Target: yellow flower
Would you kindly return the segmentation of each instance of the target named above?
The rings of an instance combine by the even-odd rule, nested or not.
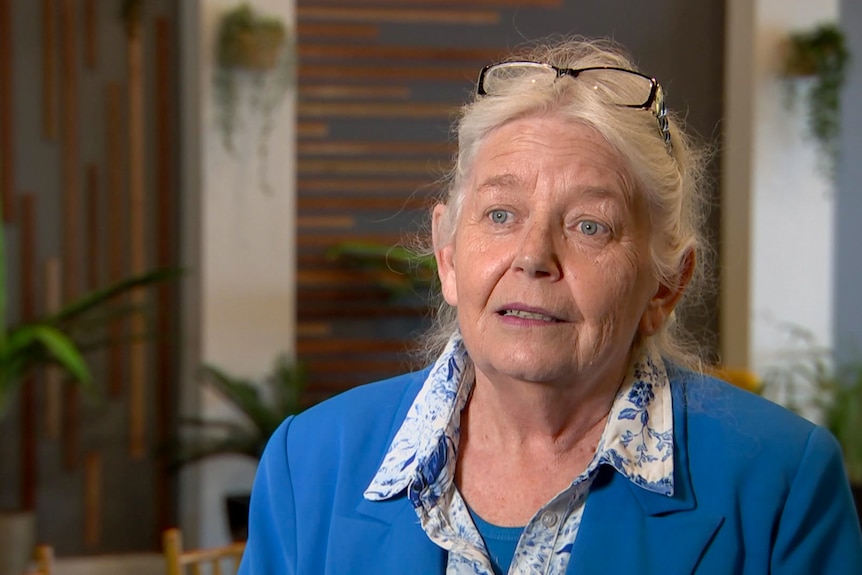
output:
[[[709,369],[709,374],[732,384],[753,393],[760,393],[762,387],[762,383],[756,374],[748,369],[723,366],[715,366]]]

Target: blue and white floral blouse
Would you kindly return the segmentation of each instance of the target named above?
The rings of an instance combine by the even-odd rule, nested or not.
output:
[[[428,537],[448,553],[447,575],[493,575],[493,570],[482,539],[454,483],[455,467],[460,434],[460,415],[470,396],[474,382],[473,370],[460,334],[455,333],[432,369],[393,440],[381,466],[365,492],[365,498],[372,501],[388,499],[406,490]],[[536,513],[525,527],[508,573],[553,574],[565,572],[592,481],[600,465],[608,464],[641,488],[668,496],[673,495],[673,443],[672,402],[669,382],[662,359],[644,355],[636,359],[614,402],[593,459],[584,472]]]

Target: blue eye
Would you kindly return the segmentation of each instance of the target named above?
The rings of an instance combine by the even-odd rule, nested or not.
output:
[[[511,213],[505,210],[500,209],[496,209],[489,212],[489,217],[492,222],[497,224],[501,224],[506,223],[511,215]]]
[[[579,229],[584,235],[591,236],[598,234],[605,226],[594,221],[586,220],[579,223],[578,226]]]

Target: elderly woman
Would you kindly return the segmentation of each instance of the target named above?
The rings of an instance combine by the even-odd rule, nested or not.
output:
[[[253,492],[248,544],[240,572],[247,575],[281,574],[720,573],[862,573],[862,540],[838,446],[828,432],[767,401],[691,370],[698,364],[683,352],[674,311],[697,272],[701,211],[702,159],[665,109],[661,87],[609,43],[568,39],[486,68],[480,74],[475,99],[464,107],[458,126],[459,150],[445,202],[434,207],[432,229],[444,304],[438,321],[436,362],[425,370],[351,390],[284,422],[264,453]]]

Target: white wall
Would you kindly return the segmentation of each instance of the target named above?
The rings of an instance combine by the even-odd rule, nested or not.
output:
[[[728,90],[723,158],[724,171],[722,197],[722,356],[727,364],[749,367],[762,374],[772,366],[789,362],[788,351],[795,346],[786,325],[798,326],[811,334],[820,346],[832,346],[834,197],[832,184],[818,166],[817,150],[806,134],[804,108],[801,101],[794,107],[788,107],[787,94],[788,80],[781,77],[782,44],[790,33],[838,18],[838,1],[830,0],[731,0],[728,5],[726,86]]]
[[[191,272],[184,296],[185,360],[183,381],[192,382],[183,390],[182,411],[212,416],[231,415],[219,398],[197,384],[195,373],[201,363],[211,363],[234,374],[256,378],[267,373],[280,352],[294,353],[295,329],[295,93],[291,92],[276,112],[267,163],[261,166],[257,152],[260,118],[251,113],[248,99],[240,99],[240,110],[245,124],[236,131],[236,152],[232,155],[224,148],[217,124],[212,85],[214,46],[220,14],[240,2],[206,0],[180,3],[183,30],[189,34],[183,39],[183,169],[184,183],[183,228],[184,260]],[[248,459],[226,457],[204,462],[185,471],[181,488],[181,522],[190,544],[210,546],[227,540],[223,496],[226,492],[250,489],[256,464]],[[282,0],[254,0],[251,5],[262,12],[279,16],[295,29],[294,2]],[[264,189],[262,180],[272,185],[270,190]]]

